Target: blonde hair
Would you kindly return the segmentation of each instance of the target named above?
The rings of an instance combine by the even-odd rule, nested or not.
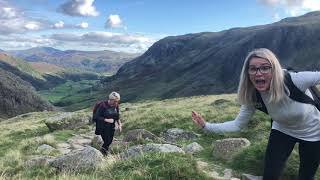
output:
[[[265,59],[271,64],[272,68],[272,77],[270,85],[270,96],[269,103],[276,103],[283,99],[285,95],[284,73],[279,61],[273,52],[268,49],[264,48],[259,48],[261,49],[256,49],[250,52],[247,56],[244,63],[241,74],[240,79],[238,90],[238,99],[240,104],[253,105],[256,101],[256,90],[254,86],[250,80],[248,72],[248,69],[250,61],[253,57],[257,57]]]

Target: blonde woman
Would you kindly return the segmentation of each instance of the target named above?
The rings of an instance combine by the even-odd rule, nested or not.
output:
[[[115,129],[116,128],[118,128],[121,133],[122,127],[122,125],[120,119],[119,106],[120,98],[120,94],[116,92],[110,92],[109,96],[107,101],[103,101],[99,107],[98,106],[95,115],[94,113],[94,117],[96,120],[96,127],[95,134],[97,135],[101,135],[102,138],[104,143],[103,144],[100,150],[100,152],[105,156],[109,155],[108,154],[109,148],[113,140]]]
[[[314,179],[320,160],[320,113],[315,105],[306,101],[304,103],[294,100],[305,96],[310,99],[311,95],[308,89],[309,88],[320,83],[320,72],[301,72],[297,73],[284,71],[274,53],[267,49],[263,48],[254,50],[247,55],[243,66],[238,91],[238,99],[241,105],[240,112],[235,120],[229,121],[222,123],[209,123],[205,122],[204,118],[196,112],[192,112],[192,117],[193,121],[209,132],[214,132],[218,133],[239,131],[246,126],[257,108],[261,110],[261,105],[266,108],[263,110],[270,115],[273,121],[268,143],[265,154],[264,170],[263,179],[268,180],[275,180],[279,178],[287,160],[293,149],[295,144],[299,142],[299,153],[300,159],[299,176],[299,180],[305,180]],[[289,87],[287,83],[287,75],[290,79],[291,83],[296,89]],[[296,96],[296,92],[304,92]]]

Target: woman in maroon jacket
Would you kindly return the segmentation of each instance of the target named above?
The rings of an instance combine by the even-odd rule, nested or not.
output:
[[[109,99],[107,101],[103,102],[98,106],[97,111],[94,116],[95,116],[94,119],[96,119],[96,127],[95,134],[97,135],[101,135],[102,138],[104,142],[100,150],[103,155],[107,155],[108,153],[109,147],[113,140],[114,132],[115,132],[115,128],[117,125],[121,133],[122,128],[122,125],[119,118],[120,114],[119,113],[119,106],[120,96],[117,92],[113,92],[109,95]]]

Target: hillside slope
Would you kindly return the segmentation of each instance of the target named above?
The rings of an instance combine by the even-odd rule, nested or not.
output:
[[[288,18],[272,24],[242,28],[235,28],[219,32],[207,32],[167,37],[155,43],[142,55],[122,66],[117,73],[118,74],[104,80],[105,87],[105,91],[117,90],[122,94],[125,100],[133,100],[149,98],[168,98],[184,96],[211,94],[230,93],[236,91],[239,78],[243,63],[248,52],[256,48],[266,48],[270,49],[279,57],[281,64],[285,67],[291,66],[298,70],[320,70],[320,63],[319,59],[320,55],[320,12],[316,11],[299,17]]]

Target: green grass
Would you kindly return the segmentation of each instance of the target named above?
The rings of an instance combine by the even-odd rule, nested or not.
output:
[[[101,173],[100,171],[102,177],[106,177],[108,179],[151,179],[187,179],[202,180],[209,179],[204,173],[199,171],[196,166],[196,160],[192,156],[183,154],[175,153],[168,154],[158,153],[150,153],[152,154],[147,154],[131,159],[127,161],[121,161],[116,163],[111,167],[110,171],[104,171],[107,173]]]
[[[4,177],[16,179],[103,179],[196,179],[206,179],[207,177],[195,168],[195,161],[199,160],[207,162],[210,168],[214,168],[216,171],[221,172],[226,168],[231,168],[235,170],[237,174],[246,173],[257,175],[262,175],[264,154],[270,130],[270,118],[262,113],[257,112],[249,123],[247,128],[240,132],[220,134],[212,133],[206,133],[191,121],[191,111],[194,110],[202,114],[207,121],[212,122],[223,122],[234,119],[238,113],[240,107],[235,101],[236,96],[233,94],[228,95],[202,96],[183,98],[178,98],[159,101],[143,101],[135,103],[124,103],[120,105],[123,124],[123,134],[116,133],[116,138],[120,139],[130,130],[138,128],[144,128],[159,136],[161,133],[170,128],[181,128],[199,133],[200,136],[196,141],[205,148],[202,152],[194,156],[177,154],[147,154],[136,158],[104,165],[93,171],[75,174],[69,173],[58,173],[53,169],[49,167],[37,167],[33,169],[27,169],[22,166],[28,155],[37,155],[36,148],[43,143],[49,144],[53,146],[60,142],[65,142],[75,134],[79,134],[89,132],[93,126],[86,126],[80,129],[55,131],[51,133],[43,123],[45,119],[55,116],[60,112],[52,112],[32,113],[28,115],[22,115],[6,121],[0,122],[0,175],[4,172]],[[251,146],[235,155],[232,160],[228,161],[219,160],[212,152],[212,143],[216,140],[231,137],[243,137],[250,140]],[[299,160],[296,149],[290,157],[283,175],[282,180],[293,179],[297,176]],[[218,106],[212,103],[219,99],[225,99],[230,101]],[[178,141],[178,145],[186,145],[193,141]],[[81,113],[91,113],[91,108],[81,111]],[[319,171],[316,178],[320,178]],[[142,141],[138,143],[150,143]],[[53,156],[59,155],[54,153]],[[122,151],[118,150],[115,153]]]

